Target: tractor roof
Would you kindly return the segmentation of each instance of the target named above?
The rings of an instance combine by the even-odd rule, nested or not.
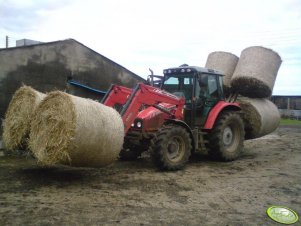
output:
[[[165,69],[164,72],[163,70],[164,74],[171,74],[187,72],[194,72],[207,73],[214,74],[223,75],[225,74],[221,71],[210,69],[205,68],[196,66],[181,66],[180,67],[176,67]]]

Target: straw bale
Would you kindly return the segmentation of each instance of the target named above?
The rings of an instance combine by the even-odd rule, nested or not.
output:
[[[231,85],[230,86],[232,76],[236,66],[239,59],[236,55],[233,54],[228,52],[217,51],[209,54],[207,60],[205,67],[209,69],[213,69],[218,70],[223,72],[225,76],[223,78],[224,91],[227,93],[230,91]]]
[[[13,96],[10,102],[7,110],[5,115],[5,119],[3,125],[3,140],[5,148],[9,150],[13,150],[18,148],[22,149],[26,149],[27,145],[26,139],[28,138],[30,127],[30,123],[33,116],[35,110],[38,105],[46,95],[40,92],[39,92],[28,86],[23,86],[17,90]]]
[[[95,101],[78,97],[58,91],[55,91],[48,94],[37,109],[36,114],[31,126],[29,146],[39,162],[45,165],[64,164],[75,166],[102,167],[111,163],[116,160],[122,147],[124,136],[124,129],[123,122],[118,112],[113,109]]]
[[[253,46],[255,47],[250,47],[243,50],[240,57],[233,75],[231,79],[231,85],[235,91],[239,93],[244,96],[256,98],[266,98],[271,96],[275,82],[278,71],[282,62],[280,56],[275,52],[273,50],[258,46]]]
[[[252,139],[264,136],[276,130],[279,125],[280,119],[280,114],[277,107],[272,102],[267,99],[251,98],[244,97],[240,97],[237,102],[239,102],[243,112],[243,116],[245,124],[246,135],[246,139]]]

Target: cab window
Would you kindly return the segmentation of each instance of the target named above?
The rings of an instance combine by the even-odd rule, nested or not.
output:
[[[208,78],[208,88],[209,96],[212,98],[217,98],[218,96],[218,91],[217,80],[216,75],[209,75]]]
[[[177,96],[181,97],[185,97],[186,101],[186,103],[191,103],[193,87],[193,75],[188,75],[186,76],[175,74],[174,75],[166,76],[165,77],[164,83],[162,87],[165,90]]]
[[[198,89],[197,92],[199,93],[199,97],[212,98],[218,98],[218,92],[217,79],[216,75],[206,74],[202,74],[198,76],[198,80],[200,88],[199,92]]]

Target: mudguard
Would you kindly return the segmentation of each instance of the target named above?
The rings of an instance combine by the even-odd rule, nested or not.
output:
[[[221,112],[225,110],[241,110],[239,103],[231,103],[223,101],[219,101],[211,110],[208,115],[206,122],[204,126],[204,129],[212,129],[216,120],[220,113]]]

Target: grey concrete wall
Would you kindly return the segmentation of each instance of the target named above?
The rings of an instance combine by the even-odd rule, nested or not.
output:
[[[283,109],[279,109],[279,110],[281,117],[285,118],[289,118],[294,119],[301,120],[301,110],[297,110]]]
[[[42,92],[48,92],[54,90],[66,90],[67,86],[66,82],[68,77],[72,76],[74,80],[99,90],[107,90],[112,83],[126,86],[131,88],[138,82],[142,82],[145,80],[118,64],[99,54],[73,39],[67,40],[30,46],[12,48],[0,50],[0,118],[4,118],[5,112],[13,94],[22,84],[28,85]],[[72,94],[93,99],[102,99],[101,95],[93,93],[78,88],[72,87]]]
[[[301,96],[272,96],[271,101],[273,101],[278,108],[281,109],[301,110]]]

